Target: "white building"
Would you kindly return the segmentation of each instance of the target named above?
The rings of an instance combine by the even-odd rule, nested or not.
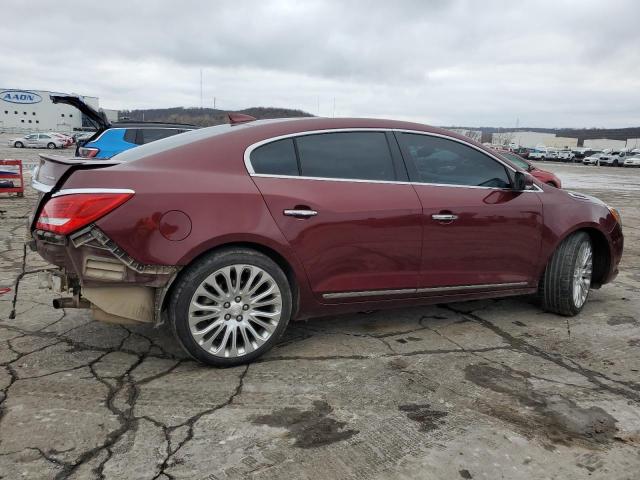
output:
[[[614,149],[618,150],[624,148],[625,148],[627,141],[623,140],[603,139],[584,139],[584,147],[601,150],[608,149]]]
[[[0,89],[0,132],[19,133],[42,131],[48,131],[69,132],[83,127],[83,114],[72,106],[61,104],[54,104],[50,99],[50,94],[62,94],[58,92],[31,90],[7,89]],[[83,101],[97,110],[99,109],[99,101],[97,97],[80,96]],[[84,126],[88,127],[92,126],[85,121]]]
[[[534,148],[540,145],[561,149],[568,148],[573,148],[577,147],[578,138],[559,137],[552,133],[525,131],[513,131],[509,132],[501,132],[492,134],[492,143],[498,145],[507,145],[514,144],[523,147]]]

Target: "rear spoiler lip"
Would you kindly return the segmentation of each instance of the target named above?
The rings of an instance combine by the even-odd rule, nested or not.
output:
[[[105,160],[98,160],[81,157],[65,157],[60,155],[40,153],[42,154],[39,154],[40,158],[47,161],[51,161],[56,163],[68,165],[86,165],[84,164],[92,165],[90,164],[105,166],[109,166],[123,163],[122,161],[109,159]]]

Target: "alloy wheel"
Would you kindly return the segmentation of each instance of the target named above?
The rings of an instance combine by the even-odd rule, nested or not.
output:
[[[577,255],[575,268],[573,278],[573,297],[574,303],[577,308],[581,308],[585,302],[587,298],[591,284],[592,270],[593,267],[592,262],[593,255],[591,246],[589,242],[585,241],[581,245]]]
[[[237,264],[221,268],[211,274],[199,285],[191,299],[188,320],[189,330],[196,343],[209,354],[226,358],[240,357],[258,349],[272,336],[280,321],[282,313],[282,297],[281,292],[274,278],[262,268],[252,265]]]

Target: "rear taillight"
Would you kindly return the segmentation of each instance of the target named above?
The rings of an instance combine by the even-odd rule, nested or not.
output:
[[[79,149],[79,154],[81,157],[90,158],[94,158],[101,151],[97,148],[90,148],[84,147]]]
[[[43,207],[36,223],[36,228],[64,235],[69,234],[81,228],[102,217],[124,203],[133,196],[133,193],[76,193],[52,197]]]

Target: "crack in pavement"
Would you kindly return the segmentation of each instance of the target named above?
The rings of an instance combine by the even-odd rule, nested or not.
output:
[[[597,390],[602,390],[622,397],[636,403],[640,403],[640,385],[634,382],[618,380],[612,378],[601,372],[584,367],[573,360],[564,356],[551,354],[523,340],[512,335],[488,320],[481,317],[473,313],[462,312],[448,305],[443,305],[443,307],[462,315],[490,330],[502,338],[513,350],[520,351],[553,363],[558,366],[574,373],[581,375],[591,383],[597,386]],[[608,382],[619,386],[617,387],[604,382]]]
[[[239,376],[237,385],[235,389],[226,401],[191,417],[181,424],[169,427],[164,426],[165,436],[167,440],[167,455],[160,468],[159,472],[154,478],[154,480],[159,479],[161,475],[165,475],[172,479],[173,477],[164,471],[170,466],[169,462],[175,455],[179,451],[189,442],[193,439],[195,424],[204,416],[215,412],[232,404],[237,397],[242,393],[245,378],[251,365],[247,364]],[[171,450],[170,433],[184,426],[188,426],[188,432],[186,436],[178,445],[175,449]]]

